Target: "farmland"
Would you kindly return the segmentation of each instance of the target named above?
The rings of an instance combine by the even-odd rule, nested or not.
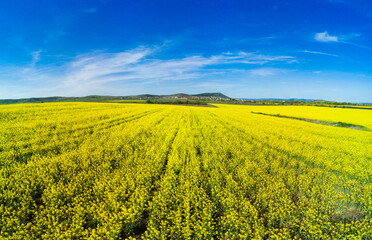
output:
[[[213,107],[203,107],[125,103],[39,103],[0,106],[0,236],[5,239],[220,239],[372,239],[372,132],[317,124],[309,122],[252,113],[251,111],[329,121],[339,121],[363,126],[372,130],[372,110],[299,106],[241,106],[218,104]]]

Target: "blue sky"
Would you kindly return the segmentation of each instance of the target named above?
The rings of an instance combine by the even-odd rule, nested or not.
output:
[[[231,97],[262,98],[305,98],[357,102],[372,102],[372,2],[357,0],[256,0],[248,1],[226,0],[203,1],[175,0],[103,0],[97,1],[14,0],[0,2],[0,99],[9,98],[56,96],[83,96],[92,94],[111,95],[157,94],[215,92],[222,92]]]

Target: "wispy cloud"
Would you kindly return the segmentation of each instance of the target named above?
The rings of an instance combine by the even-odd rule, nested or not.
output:
[[[253,66],[258,65],[262,66],[266,64],[290,64],[296,61],[295,57],[289,56],[277,56],[254,53],[244,52],[233,53],[229,52],[210,56],[194,55],[175,59],[158,59],[154,58],[156,52],[161,51],[161,47],[139,47],[134,49],[122,52],[112,53],[97,51],[86,54],[78,55],[69,62],[63,64],[47,66],[38,66],[34,65],[40,60],[40,55],[41,51],[34,52],[31,67],[19,67],[16,74],[11,74],[15,81],[27,83],[39,89],[47,88],[49,92],[40,95],[73,95],[77,96],[93,94],[102,94],[112,92],[113,89],[117,91],[118,86],[124,87],[128,90],[146,85],[157,84],[168,81],[182,81],[199,79],[201,80],[210,77],[214,74],[219,75],[231,72],[235,69],[246,65]],[[219,68],[218,71],[211,71],[211,67]],[[7,72],[14,72],[14,69],[8,71],[4,70],[2,76]],[[263,69],[260,75],[264,75]]]
[[[341,42],[352,46],[353,46],[366,49],[372,50],[372,48],[371,47],[359,44],[350,42],[343,41]]]
[[[315,51],[303,50],[302,52],[306,53],[315,54],[329,56],[335,57],[339,57],[338,55],[327,53]]]
[[[156,50],[149,48],[140,47],[129,51],[118,53],[95,53],[79,56],[67,66],[67,75],[62,82],[65,87],[76,89],[95,88],[99,89],[103,85],[114,82],[121,82],[143,84],[157,83],[165,81],[174,81],[200,78],[207,73],[212,74],[204,68],[215,65],[226,65],[239,63],[242,64],[251,64],[262,65],[271,62],[292,62],[295,58],[291,56],[273,56],[242,52],[236,54],[230,53],[211,56],[207,57],[196,55],[178,59],[151,59],[150,56]]]
[[[333,36],[329,35],[327,31],[319,33],[317,33],[315,34],[314,39],[318,41],[325,42],[338,42],[339,40],[340,39],[336,36]]]
[[[263,77],[276,75],[286,73],[290,70],[274,68],[259,68],[257,69],[253,69],[248,72],[252,75],[263,76]]]
[[[318,33],[315,34],[314,39],[321,42],[336,42],[346,44],[357,47],[371,50],[372,49],[371,47],[356,43],[350,41],[353,39],[359,38],[362,35],[359,33],[352,33],[344,35],[334,36],[329,35],[327,31],[324,32]]]
[[[40,61],[40,55],[42,51],[43,50],[39,50],[37,51],[31,52],[32,59],[31,66],[33,66],[38,62]]]
[[[237,42],[238,43],[255,42],[259,42],[273,40],[278,39],[281,37],[274,35],[269,35],[271,36],[254,37],[250,38],[236,39],[227,39],[225,40]]]

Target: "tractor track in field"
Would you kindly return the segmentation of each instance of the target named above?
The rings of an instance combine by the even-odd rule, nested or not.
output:
[[[142,118],[159,111],[159,109],[155,110],[147,111],[128,117],[120,118],[112,120],[101,122],[97,124],[93,124],[89,126],[73,129],[72,131],[68,130],[61,131],[53,134],[62,135],[66,133],[70,134],[74,138],[82,134],[87,135],[79,144],[79,145],[87,139],[95,132],[104,130],[121,125],[121,124],[134,121]],[[40,149],[37,151],[30,149],[30,151],[18,155],[14,158],[20,162],[27,162],[33,155],[40,154],[44,154],[50,152],[55,152],[58,156],[60,153],[60,148],[65,145],[69,141],[60,141],[58,145],[50,146]],[[111,125],[105,126],[107,123],[111,123]],[[93,131],[93,129],[98,126],[99,127]]]
[[[306,167],[311,168],[326,169],[326,167],[326,166],[319,165],[317,162],[311,161],[302,155],[290,153],[290,152],[283,149],[278,148],[272,145],[267,141],[263,140],[251,135],[247,132],[244,130],[237,127],[235,127],[231,125],[229,126],[226,121],[220,120],[215,120],[219,123],[225,128],[238,134],[248,142],[254,144],[261,144],[262,146],[267,148],[273,151],[279,155],[285,156],[291,159],[294,159],[306,165]],[[331,172],[335,175],[339,174],[341,173],[335,170],[331,169],[326,170]],[[234,177],[232,178],[236,181],[238,181],[239,180]],[[237,120],[236,119],[237,122],[242,123],[241,121]],[[242,164],[240,162],[237,166],[237,167]],[[214,118],[217,119],[217,117]]]
[[[152,202],[156,192],[160,191],[160,184],[166,173],[168,165],[169,160],[169,156],[173,148],[173,144],[179,132],[179,125],[176,129],[174,134],[168,144],[168,147],[165,153],[163,166],[162,166],[159,174],[152,181],[148,194],[149,199],[147,201],[146,205],[148,206],[150,202]],[[142,213],[142,217],[136,229],[134,234],[130,235],[130,236],[135,238],[136,239],[141,239],[142,235],[147,231],[148,221],[150,214],[149,209],[146,208]],[[130,237],[125,235],[124,235],[122,234],[123,237]],[[160,123],[164,118],[159,121]]]

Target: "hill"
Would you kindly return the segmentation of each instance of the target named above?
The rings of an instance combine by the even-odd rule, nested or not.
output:
[[[205,97],[218,98],[228,99],[231,98],[223,94],[218,92],[219,93],[206,93],[196,94],[195,96],[201,97]]]
[[[0,99],[0,104],[28,103],[56,102],[75,102],[98,101],[117,100],[124,99],[132,99],[136,100],[143,99],[147,100],[148,99],[157,99],[166,98],[166,99],[173,98],[175,99],[180,98],[198,98],[214,100],[217,99],[223,99],[227,100],[232,99],[227,96],[221,93],[206,93],[194,94],[176,93],[178,94],[164,95],[143,94],[141,95],[119,96],[110,96],[94,95],[90,95],[83,97],[65,97],[57,96],[49,97],[31,98],[9,99]]]

